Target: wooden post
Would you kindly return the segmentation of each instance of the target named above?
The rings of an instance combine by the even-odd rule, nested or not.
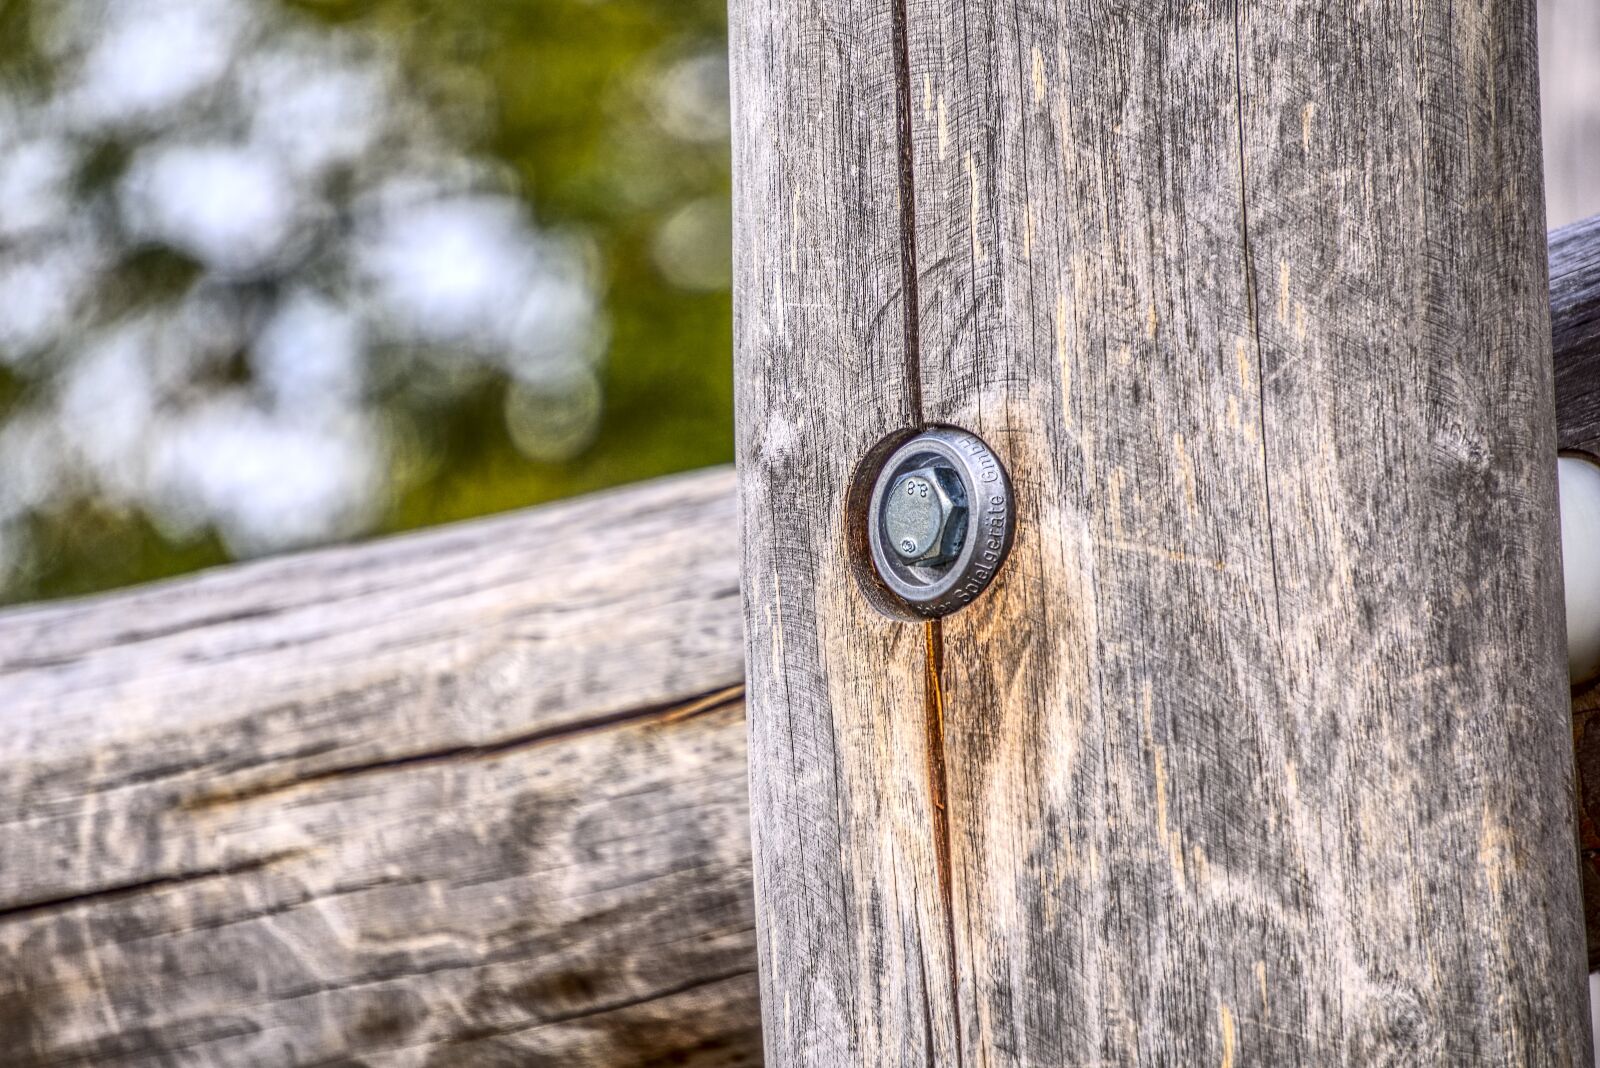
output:
[[[1532,0],[1357,4],[1307,0],[1272,6],[837,0],[734,0],[736,333],[755,876],[764,1024],[771,1064],[1579,1064],[1588,1054],[1557,549],[1552,405]],[[994,587],[964,612],[928,625],[889,621],[866,604],[852,576],[844,494],[854,466],[886,433],[936,421],[975,430],[1010,464],[1020,508],[1016,550]]]

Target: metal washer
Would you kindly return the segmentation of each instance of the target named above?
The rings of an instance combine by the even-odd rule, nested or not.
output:
[[[937,426],[920,433],[897,448],[884,463],[873,486],[868,515],[868,540],[874,570],[887,589],[917,616],[932,618],[948,615],[969,603],[987,587],[1008,556],[1014,538],[1015,510],[1011,483],[1006,469],[994,452],[978,436],[955,427]],[[932,569],[903,563],[886,541],[882,511],[883,503],[900,476],[923,466],[943,462],[957,471],[967,495],[967,532],[956,560]]]

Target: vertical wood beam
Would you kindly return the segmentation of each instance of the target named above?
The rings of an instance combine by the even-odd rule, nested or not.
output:
[[[757,881],[768,1055],[774,1064],[1355,1063],[1579,1063],[1588,1053],[1556,543],[1552,408],[1532,0],[1358,4],[1304,0],[1271,6],[903,0],[903,8],[734,0],[738,360]],[[1010,464],[1020,511],[1016,550],[993,589],[965,611],[926,628],[877,618],[850,579],[843,495],[851,467],[882,434],[925,419],[974,429]],[[798,233],[810,273],[784,251]]]

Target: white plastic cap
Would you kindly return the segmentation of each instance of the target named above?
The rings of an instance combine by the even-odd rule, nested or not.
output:
[[[1583,458],[1562,456],[1558,460],[1561,534],[1567,624],[1569,673],[1572,682],[1579,683],[1600,674],[1600,466]]]

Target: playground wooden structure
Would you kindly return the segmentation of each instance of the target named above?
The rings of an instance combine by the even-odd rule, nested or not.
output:
[[[1558,448],[1600,454],[1600,220],[1544,235],[1531,4],[1431,0],[1399,5],[1132,5],[733,3],[740,464],[433,532],[229,568],[149,588],[0,613],[0,1028],[10,1064],[512,1065],[1589,1064],[1583,980],[1600,944],[1600,690],[1571,693],[1564,678],[1553,459]],[[964,611],[929,624],[882,617],[858,590],[842,498],[856,463],[886,434],[935,422],[980,432],[1011,466],[1021,512],[1016,550],[993,587]]]

